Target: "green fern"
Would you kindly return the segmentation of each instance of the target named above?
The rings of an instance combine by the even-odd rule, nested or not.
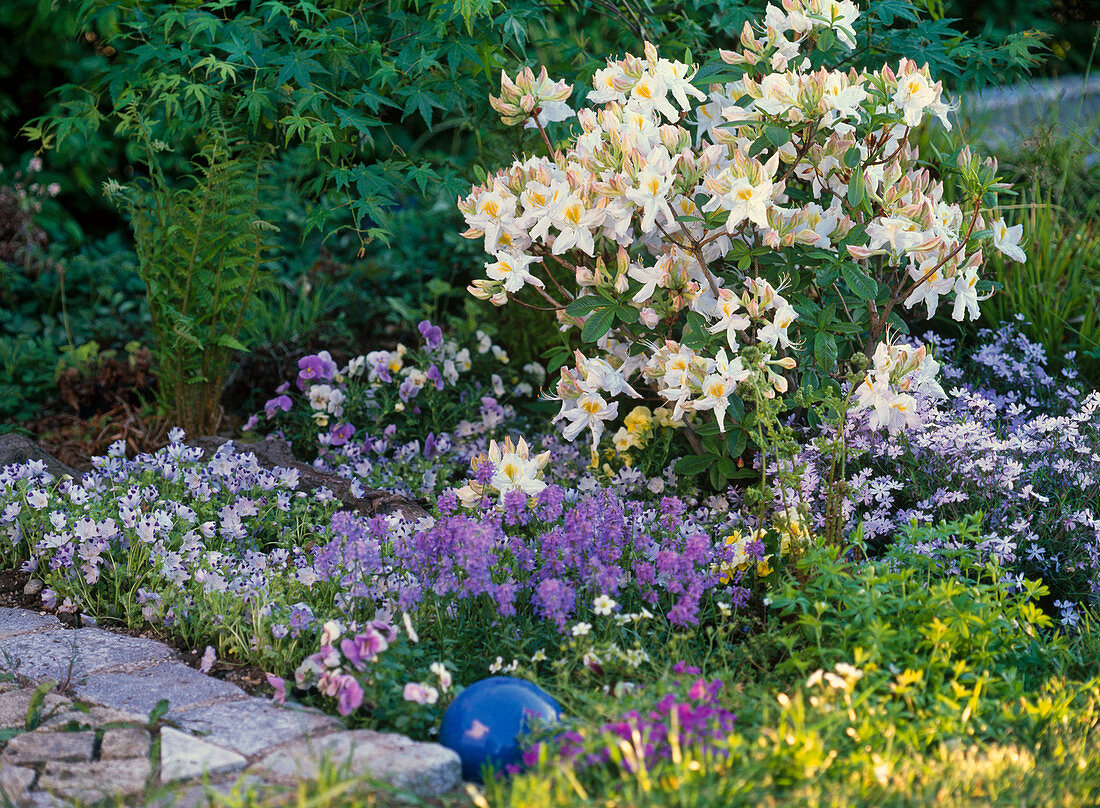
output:
[[[192,433],[214,432],[220,419],[219,396],[233,350],[246,350],[239,337],[248,307],[268,279],[263,270],[274,244],[272,236],[278,229],[263,218],[265,173],[269,154],[266,149],[235,150],[225,134],[212,138],[195,159],[190,181],[170,186],[155,172],[144,185],[110,188],[131,215],[141,276],[146,283],[156,341],[155,355],[162,406],[171,419]]]

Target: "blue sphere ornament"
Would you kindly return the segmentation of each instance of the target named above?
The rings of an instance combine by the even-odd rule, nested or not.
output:
[[[461,760],[463,778],[468,781],[482,782],[482,765],[490,763],[498,770],[509,764],[520,764],[521,752],[518,736],[531,729],[539,722],[548,723],[558,721],[560,707],[556,700],[534,684],[514,677],[496,676],[479,681],[466,688],[448,708],[443,717],[439,734],[439,742],[457,753]]]

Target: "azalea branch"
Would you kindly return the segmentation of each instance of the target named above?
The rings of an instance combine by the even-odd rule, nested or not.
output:
[[[981,211],[980,198],[974,200],[975,208],[966,233],[957,246],[923,275],[920,279],[915,281],[905,290],[901,291],[905,276],[901,277],[892,289],[891,296],[880,317],[874,309],[868,309],[871,320],[868,339],[863,352],[870,358],[874,349],[883,330],[881,326],[885,323],[897,302],[909,296],[951,260],[962,251],[972,235]]]
[[[674,241],[672,242],[693,254],[706,276],[711,290],[717,299],[719,293],[719,289],[716,278],[710,270],[702,252],[701,246],[695,238],[688,234],[688,238],[692,244],[687,245]],[[672,236],[660,223],[655,221],[656,225],[664,236],[670,240],[674,240]]]
[[[802,143],[797,152],[794,160],[786,171],[780,178],[776,180],[776,184],[780,184],[785,182],[797,168],[799,164],[808,153],[814,144],[814,137],[817,127],[817,121],[813,120],[809,126],[809,135],[802,137]]]

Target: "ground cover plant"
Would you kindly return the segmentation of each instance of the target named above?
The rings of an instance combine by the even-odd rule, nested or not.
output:
[[[598,68],[577,112],[571,86],[534,67],[504,73],[490,107],[516,132],[516,162],[480,177],[456,208],[491,258],[469,288],[475,298],[552,317],[561,329],[543,364],[512,355],[508,324],[494,328],[487,315],[410,321],[395,339],[350,350],[346,342],[297,352],[291,376],[267,390],[234,439],[208,455],[176,427],[156,452],[115,444],[80,478],[55,479],[34,461],[0,469],[0,566],[41,580],[41,606],[109,627],[156,632],[215,660],[263,671],[272,699],[320,706],[351,724],[435,737],[442,713],[463,688],[491,674],[522,676],[549,690],[565,708],[563,721],[527,736],[523,766],[491,773],[462,800],[488,805],[787,804],[1078,804],[1098,799],[1100,524],[1100,401],[1076,355],[1052,356],[1019,319],[955,336],[942,325],[975,320],[995,288],[988,258],[1006,287],[1037,245],[999,209],[996,165],[964,147],[934,155],[917,129],[933,117],[951,123],[949,100],[932,70],[895,53],[922,24],[908,6],[788,0],[737,30],[741,40],[698,68],[649,43]],[[196,124],[208,151],[193,185],[142,180],[128,196],[162,353],[184,342],[219,345],[214,367],[190,365],[195,344],[179,352],[178,382],[219,387],[238,334],[255,333],[242,303],[270,270],[261,178],[281,171],[266,143],[248,143],[200,103]],[[353,496],[384,488],[411,506],[387,517],[352,509],[326,487],[304,491],[297,469],[263,467],[248,442],[287,441],[296,457],[346,483]],[[151,166],[180,159],[152,139],[160,119],[132,112]],[[209,272],[195,287],[172,268],[202,253]],[[233,215],[222,240],[203,238],[209,221]],[[189,237],[164,245],[158,216]],[[222,300],[188,309],[190,291]],[[1049,280],[1059,262],[1042,260],[1035,273]],[[892,14],[911,26],[881,33]],[[218,36],[233,27],[210,12]]]

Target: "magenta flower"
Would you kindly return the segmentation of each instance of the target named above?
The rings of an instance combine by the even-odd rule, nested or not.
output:
[[[348,662],[358,670],[364,669],[367,663],[373,662],[378,656],[388,648],[388,642],[382,634],[373,628],[369,628],[351,639],[347,638],[341,641],[341,650]]]
[[[338,679],[338,697],[337,710],[341,716],[347,716],[360,707],[363,701],[364,693],[357,679],[351,675],[343,675],[334,678]]]
[[[292,408],[293,404],[292,400],[287,395],[280,395],[264,403],[265,415],[270,419],[275,416],[276,412],[280,410],[287,412]]]
[[[285,704],[287,695],[286,690],[286,680],[280,677],[268,673],[266,677],[268,682],[274,689],[273,700],[276,704]]]

